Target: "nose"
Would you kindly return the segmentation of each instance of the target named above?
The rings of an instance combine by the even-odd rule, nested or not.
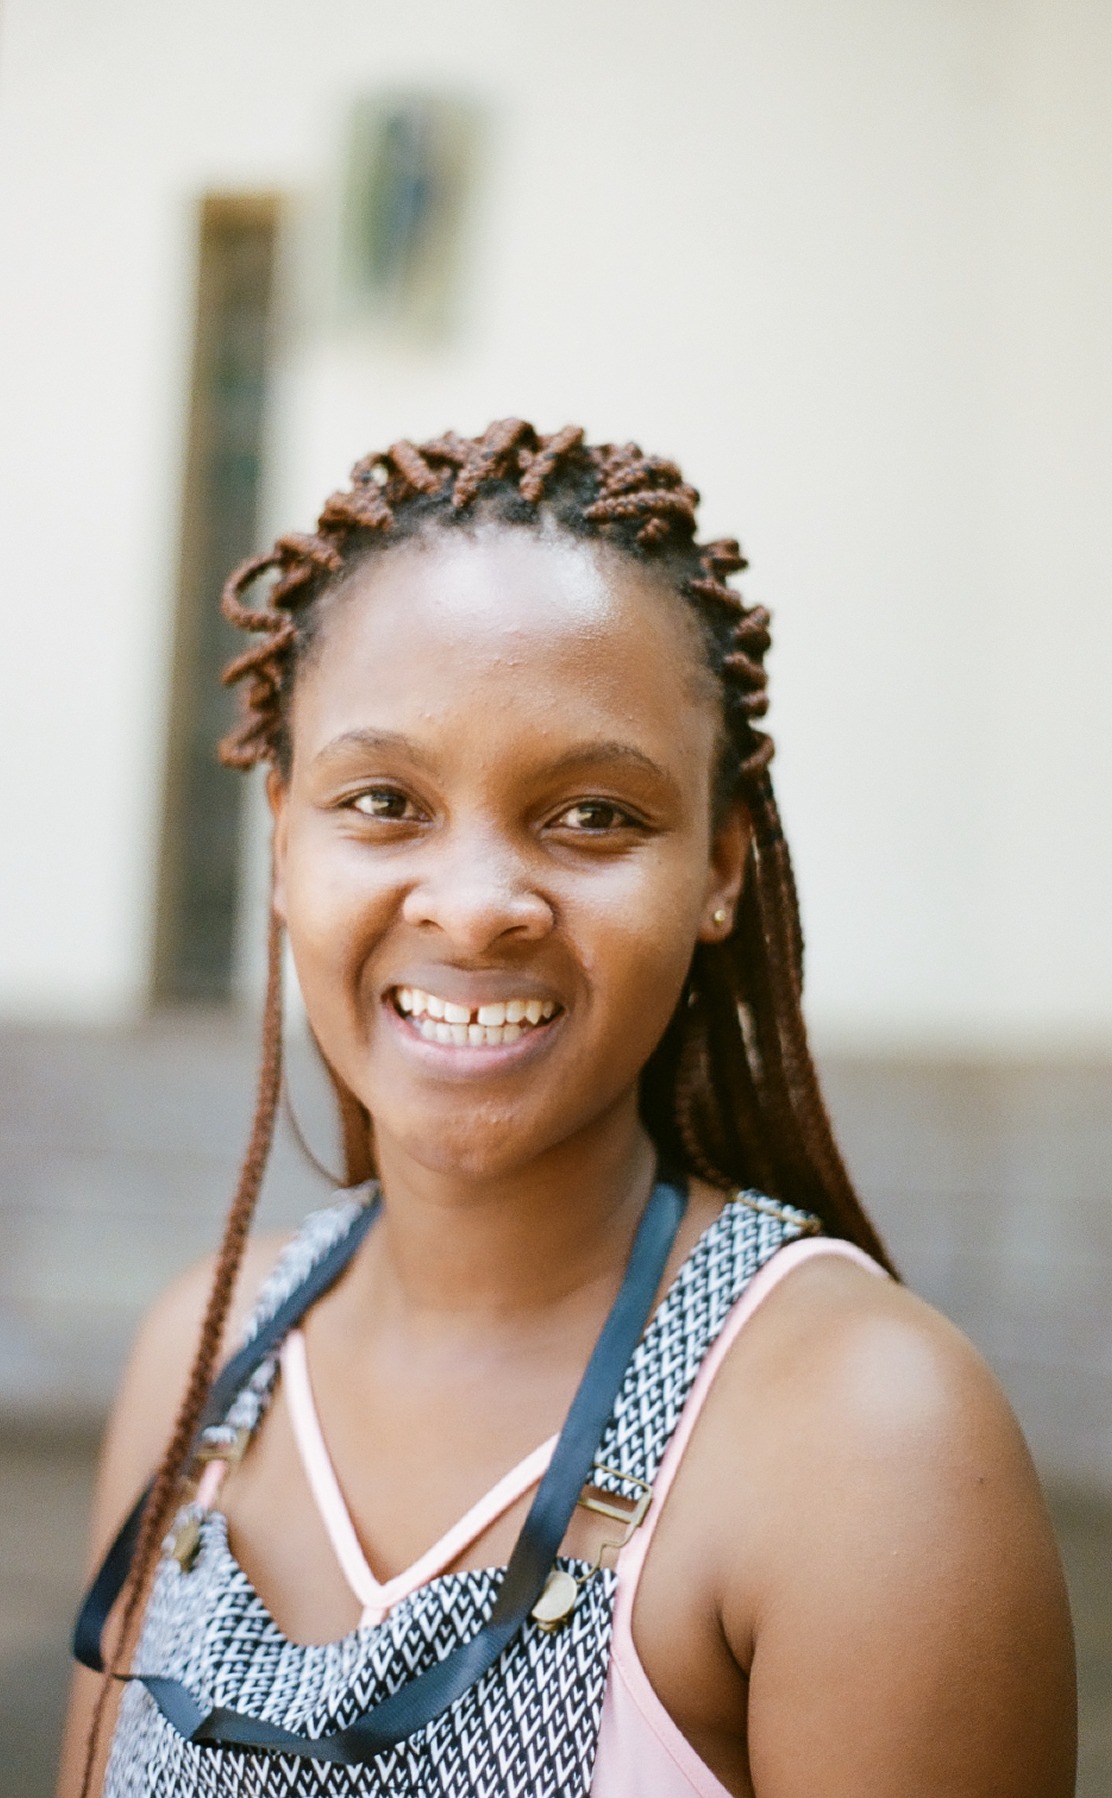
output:
[[[540,940],[552,930],[555,921],[553,907],[531,880],[527,859],[507,843],[485,832],[455,836],[451,842],[441,840],[419,880],[411,886],[401,906],[405,922],[419,928],[440,930],[459,956],[479,957],[499,943]]]

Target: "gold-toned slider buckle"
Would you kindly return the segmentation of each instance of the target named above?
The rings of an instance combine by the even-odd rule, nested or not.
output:
[[[237,1427],[228,1440],[202,1438],[194,1453],[194,1460],[199,1463],[218,1461],[224,1462],[229,1466],[234,1466],[242,1460],[251,1439],[251,1431],[245,1424]]]
[[[578,1506],[625,1525],[621,1538],[609,1538],[601,1543],[593,1563],[584,1575],[577,1576],[564,1569],[554,1567],[550,1572],[543,1590],[532,1610],[531,1617],[545,1633],[553,1633],[564,1625],[574,1610],[580,1591],[600,1568],[605,1554],[610,1550],[619,1551],[626,1546],[644,1519],[652,1500],[652,1487],[645,1482],[606,1464],[597,1463],[594,1471],[639,1489],[636,1500],[618,1500],[616,1496],[592,1484],[585,1486],[577,1501]]]
[[[652,1501],[652,1487],[645,1482],[608,1465],[599,1463],[594,1471],[638,1488],[638,1497],[634,1500],[624,1500],[594,1485],[584,1487],[577,1502],[579,1506],[625,1525],[625,1533],[619,1541],[608,1541],[602,1544],[599,1553],[608,1548],[619,1550],[627,1545],[633,1534],[643,1521]]]
[[[197,1558],[201,1542],[202,1520],[199,1514],[193,1512],[184,1519],[175,1532],[169,1549],[170,1557],[177,1562],[183,1574],[190,1572]]]
[[[217,1485],[222,1485],[224,1474],[241,1460],[251,1439],[251,1429],[240,1425],[235,1430],[203,1437],[194,1451],[191,1477],[199,1491],[202,1485],[198,1469],[216,1464],[219,1470]],[[203,1523],[206,1512],[195,1498],[168,1543],[168,1553],[184,1573],[190,1572],[196,1561],[201,1547]],[[213,1495],[211,1491],[206,1494],[207,1505],[210,1509]]]

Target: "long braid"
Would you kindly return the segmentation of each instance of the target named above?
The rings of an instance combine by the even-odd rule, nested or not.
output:
[[[565,456],[582,442],[584,435],[582,427],[568,426],[543,441],[543,446],[532,452],[526,448],[519,451],[519,460],[524,470],[519,482],[522,498],[535,507],[541,500],[547,483],[556,472]]]
[[[765,884],[769,934],[773,948],[769,964],[777,970],[786,963],[792,978],[791,993],[777,993],[783,1041],[783,1055],[791,1088],[793,1109],[799,1120],[810,1159],[819,1177],[827,1220],[839,1232],[849,1234],[875,1258],[888,1265],[886,1253],[870,1221],[862,1211],[837,1145],[809,1048],[801,1006],[802,980],[798,911],[790,859],[769,785],[765,802],[776,825],[773,853],[769,858],[770,878]]]
[[[174,1507],[203,1408],[212,1384],[231,1299],[270,1152],[282,1082],[282,927],[272,907],[268,925],[267,981],[262,1034],[262,1053],[255,1111],[249,1140],[217,1258],[216,1267],[185,1392],[144,1509],[116,1635],[98,1699],[88,1743],[81,1798],[87,1798],[110,1680],[131,1638],[152,1565]]]
[[[716,1156],[713,1136],[717,1119],[708,1102],[711,1073],[705,1019],[698,1015],[688,1020],[682,1036],[675,1082],[674,1114],[679,1138],[688,1163],[696,1173],[713,1185],[724,1187],[730,1183],[722,1171],[726,1158],[720,1151]],[[689,1009],[699,1012],[701,998],[693,993],[694,1003]]]
[[[706,1091],[715,1108],[714,1139],[722,1144],[720,1168],[745,1169],[747,1183],[768,1190],[784,1185],[784,1175],[768,1154],[768,1105],[764,1088],[756,1076],[742,1024],[744,1005],[738,1001],[730,945],[702,946],[696,957],[702,1004],[705,1009],[708,1064]],[[719,1176],[718,1184],[729,1186],[736,1183],[737,1175]]]

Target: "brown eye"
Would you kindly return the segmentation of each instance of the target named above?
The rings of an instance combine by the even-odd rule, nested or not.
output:
[[[562,827],[581,833],[601,834],[633,825],[637,822],[630,814],[611,802],[591,800],[578,802],[566,810],[556,821]]]
[[[392,821],[407,821],[418,814],[406,795],[398,790],[384,787],[366,790],[353,798],[350,803],[352,808],[367,817]]]

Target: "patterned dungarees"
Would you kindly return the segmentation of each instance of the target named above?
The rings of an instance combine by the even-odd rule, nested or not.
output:
[[[189,1744],[176,1733],[138,1682],[125,1687],[105,1782],[106,1798],[412,1798],[580,1798],[590,1790],[607,1680],[616,1574],[605,1567],[586,1581],[568,1623],[551,1635],[529,1620],[486,1675],[432,1723],[365,1767],[323,1763],[286,1755]],[[320,1645],[294,1645],[283,1636],[230,1551],[224,1517],[215,1509],[201,1516],[200,1551],[188,1573],[166,1556],[158,1568],[133,1665],[180,1679],[204,1705],[225,1705],[312,1736],[341,1728],[476,1632],[492,1607],[502,1569],[442,1574],[399,1602],[382,1623],[361,1625],[340,1640]],[[651,1486],[701,1364],[754,1273],[783,1245],[816,1229],[809,1215],[747,1193],[728,1202],[678,1272],[630,1362],[599,1450],[598,1462]],[[347,1198],[308,1217],[260,1293],[245,1339],[253,1335],[354,1221],[361,1202]],[[229,1409],[224,1427],[254,1431],[267,1407],[277,1373],[277,1349],[263,1362]],[[634,1488],[601,1473],[596,1484],[629,1499]],[[582,1576],[588,1564],[563,1558],[557,1564]]]

